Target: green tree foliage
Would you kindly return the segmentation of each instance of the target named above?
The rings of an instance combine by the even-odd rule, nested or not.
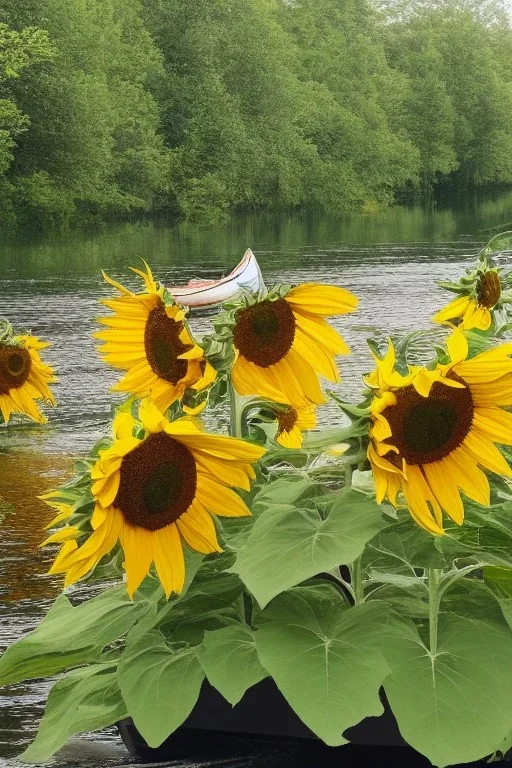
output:
[[[234,210],[312,207],[339,213],[391,203],[395,197],[443,188],[512,184],[512,28],[504,0],[200,0],[2,0],[0,16],[0,224],[60,225],[92,216],[136,215],[157,211],[203,221],[216,221]]]
[[[512,72],[510,66],[512,31],[503,3],[492,0],[476,3],[471,0],[418,0],[406,2],[387,3],[386,46],[390,63],[408,76],[411,90],[402,121],[407,132],[421,153],[421,171],[424,183],[431,185],[437,177],[438,185],[449,183],[458,187],[512,183],[512,127],[510,121],[512,110]]]
[[[158,107],[147,86],[161,72],[161,56],[139,18],[139,0],[20,0],[7,0],[2,5],[2,15],[8,25],[24,38],[33,25],[44,29],[55,50],[55,55],[37,67],[26,68],[22,76],[9,82],[10,96],[21,112],[29,117],[23,133],[17,136],[17,148],[6,178],[4,208],[13,207],[21,223],[65,222],[82,214],[104,214],[148,209],[156,196],[166,189],[168,176],[166,151],[159,133]]]

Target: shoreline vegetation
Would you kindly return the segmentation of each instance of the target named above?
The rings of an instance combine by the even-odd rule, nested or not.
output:
[[[199,3],[188,0],[3,0],[0,12],[0,228],[4,230],[70,228],[83,222],[151,216],[215,224],[235,212],[315,208],[337,216],[356,211],[372,213],[390,204],[469,190],[512,187],[512,25],[503,2],[464,0],[206,0]]]

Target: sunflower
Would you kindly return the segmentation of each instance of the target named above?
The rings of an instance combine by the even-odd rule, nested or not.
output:
[[[145,399],[139,409],[140,424],[128,412],[119,413],[114,422],[115,441],[111,447],[101,452],[91,474],[95,507],[91,520],[93,533],[79,547],[76,540],[80,532],[72,528],[68,536],[61,530],[44,542],[64,542],[49,573],[66,573],[65,585],[73,583],[91,570],[119,541],[124,551],[128,593],[132,596],[148,573],[153,562],[167,597],[173,592],[179,593],[183,588],[185,573],[184,568],[183,539],[191,549],[204,554],[222,551],[218,542],[212,514],[230,517],[249,516],[250,512],[240,496],[232,490],[233,486],[248,490],[255,475],[252,464],[263,455],[264,449],[241,440],[202,432],[195,421],[187,416],[170,423],[151,402]],[[145,429],[145,437],[134,437],[134,428]]]
[[[499,305],[502,294],[501,283],[498,270],[481,266],[477,271],[472,287],[464,289],[463,295],[459,296],[441,310],[432,318],[435,323],[444,323],[461,317],[461,329],[469,330],[473,329],[488,330],[492,322],[491,310]]]
[[[104,361],[117,368],[127,370],[127,374],[112,387],[113,391],[127,392],[141,398],[148,396],[163,413],[176,400],[182,400],[188,389],[198,392],[208,387],[216,379],[216,371],[205,358],[202,348],[194,341],[184,322],[185,310],[180,306],[166,302],[166,289],[155,282],[149,266],[145,263],[146,273],[132,268],[145,282],[145,293],[133,293],[103,273],[105,280],[115,287],[122,296],[101,302],[116,313],[112,316],[97,319],[109,329],[94,333],[95,337],[105,342],[99,349]],[[197,408],[182,407],[189,414],[197,413],[204,406],[202,402]]]
[[[233,341],[235,349],[235,360],[232,372],[232,381],[238,393],[245,396],[258,395],[299,408],[312,404],[325,403],[317,373],[333,382],[339,382],[340,378],[335,361],[335,355],[351,353],[343,338],[323,318],[328,315],[349,313],[356,309],[359,300],[351,293],[340,287],[308,283],[293,288],[283,295],[268,297],[236,310],[233,332]]]
[[[300,408],[294,408],[291,406],[286,406],[276,414],[278,426],[275,440],[281,445],[288,448],[301,448],[303,440],[302,431],[313,429],[316,425],[315,405],[311,405]]]
[[[53,369],[42,362],[38,351],[49,346],[49,342],[42,342],[37,337],[27,335],[11,336],[6,335],[0,343],[0,412],[5,422],[8,422],[12,413],[24,414],[38,423],[44,423],[48,420],[40,411],[36,404],[35,400],[43,400],[55,406],[56,402],[48,385],[56,381]]]
[[[412,517],[420,526],[435,534],[443,534],[443,511],[458,525],[463,523],[464,509],[460,491],[481,505],[487,506],[490,502],[489,482],[484,470],[512,478],[512,470],[495,443],[512,446],[512,414],[502,408],[512,405],[512,343],[504,344],[468,359],[468,343],[461,329],[455,329],[447,341],[450,363],[437,366],[433,371],[413,367],[399,382],[394,371],[391,385],[375,393],[370,408],[372,422],[368,455],[374,474],[378,504],[386,497],[395,505],[398,492],[403,492]],[[381,364],[381,376],[389,375],[389,368]],[[418,388],[416,379],[422,383]]]

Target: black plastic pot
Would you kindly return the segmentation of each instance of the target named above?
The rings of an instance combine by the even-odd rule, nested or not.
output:
[[[139,733],[130,718],[117,724],[123,741],[131,754],[146,762],[182,759],[197,760],[215,757],[251,755],[260,748],[271,749],[273,744],[283,752],[320,746],[319,740],[302,722],[290,707],[271,678],[267,678],[248,690],[241,701],[234,708],[205,680],[196,707],[181,728],[173,734],[158,748],[150,748]],[[352,744],[358,745],[401,748],[400,753],[406,745],[400,735],[394,718],[383,695],[385,711],[381,717],[366,719],[349,730],[346,734]],[[339,750],[325,748],[330,754]],[[341,748],[345,757],[347,747]]]

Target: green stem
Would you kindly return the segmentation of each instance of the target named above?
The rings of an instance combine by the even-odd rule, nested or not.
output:
[[[356,605],[364,602],[364,592],[362,576],[362,564],[361,557],[354,560],[351,566],[351,571],[352,587],[354,595],[354,600]]]
[[[449,573],[444,576],[440,583],[438,591],[439,602],[440,601],[446,590],[459,580],[463,578],[472,572],[480,569],[485,566],[485,562],[479,562],[454,571]]]
[[[242,417],[241,419],[242,412],[240,399],[232,383],[231,378],[229,378],[228,381],[229,405],[230,417],[230,426],[229,431],[231,436],[234,437],[240,438],[243,436]]]
[[[438,630],[438,621],[440,600],[442,593],[439,589],[439,585],[441,574],[441,570],[430,568],[428,572],[429,600],[429,643],[431,656],[435,656],[437,652]]]

